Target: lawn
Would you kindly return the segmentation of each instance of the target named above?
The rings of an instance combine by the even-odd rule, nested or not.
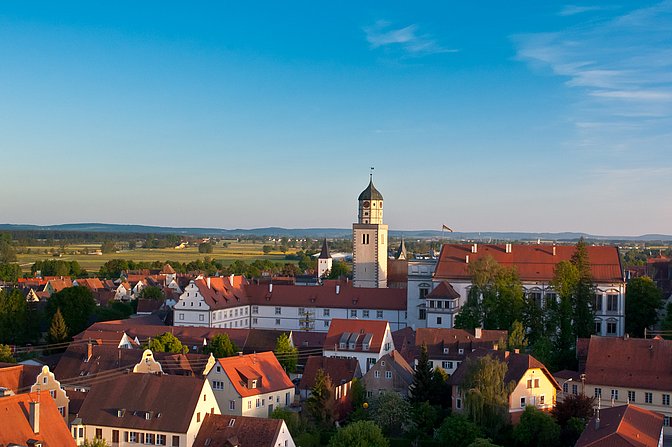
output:
[[[64,252],[60,246],[22,247],[23,253],[17,255],[17,259],[24,272],[29,272],[32,264],[36,261],[46,259],[77,260],[81,267],[90,272],[95,272],[106,262],[112,259],[124,259],[136,261],[161,261],[170,260],[184,263],[208,257],[219,260],[226,264],[230,264],[237,260],[249,262],[259,259],[270,260],[276,262],[285,262],[285,254],[279,251],[273,251],[267,255],[263,254],[262,248],[263,244],[258,242],[230,240],[225,248],[222,243],[214,247],[213,253],[206,254],[198,252],[198,246],[192,246],[181,249],[170,248],[156,249],[148,249],[142,248],[131,250],[124,250],[100,255],[92,254],[79,254],[83,250],[93,251],[100,248],[100,244],[80,244],[66,245]],[[45,248],[48,252],[52,249],[65,253],[58,258],[49,253],[44,253]],[[295,253],[296,249],[290,249],[286,253]],[[30,247],[31,253],[27,254],[24,252]]]

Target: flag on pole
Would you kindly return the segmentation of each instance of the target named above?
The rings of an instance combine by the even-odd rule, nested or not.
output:
[[[443,226],[442,224],[442,230],[446,230],[450,232],[453,232],[453,230],[444,224]]]

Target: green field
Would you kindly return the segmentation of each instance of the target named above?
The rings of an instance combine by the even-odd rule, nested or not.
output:
[[[208,257],[221,261],[226,265],[238,260],[249,262],[259,259],[268,260],[276,262],[285,262],[285,254],[279,251],[273,251],[267,255],[263,254],[262,248],[263,244],[237,240],[227,241],[229,247],[224,247],[221,243],[214,247],[213,252],[208,254],[199,253],[197,245],[181,249],[170,248],[156,249],[146,249],[142,248],[131,250],[124,250],[100,255],[92,254],[78,254],[84,250],[93,251],[100,248],[100,244],[80,244],[66,245],[64,252],[60,246],[44,246],[22,247],[23,253],[17,255],[17,260],[20,264],[24,272],[29,272],[32,264],[36,261],[45,259],[76,260],[82,268],[90,272],[95,272],[106,262],[112,259],[123,259],[137,261],[162,261],[169,260],[185,263]],[[65,253],[58,257],[44,253],[45,248],[48,252],[52,249]],[[289,248],[287,254],[296,252],[296,249]],[[30,254],[24,253],[28,249],[32,250]]]

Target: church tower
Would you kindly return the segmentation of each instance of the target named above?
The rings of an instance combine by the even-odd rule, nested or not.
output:
[[[318,258],[317,277],[322,278],[326,274],[330,273],[332,266],[332,258],[329,252],[328,243],[325,237],[323,244],[321,252]]]
[[[369,186],[359,195],[358,223],[353,224],[353,287],[387,288],[387,265],[388,253],[387,246],[388,226],[383,223],[383,198],[381,193],[374,187],[371,174]]]

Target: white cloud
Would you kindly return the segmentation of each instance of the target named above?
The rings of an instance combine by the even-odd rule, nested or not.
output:
[[[564,16],[571,16],[588,12],[602,11],[612,9],[614,8],[610,6],[585,6],[569,5],[565,5],[562,9],[557,15]]]
[[[422,34],[418,31],[418,26],[414,24],[399,28],[395,27],[389,22],[380,20],[373,25],[363,29],[365,33],[367,41],[373,49],[388,47],[388,48],[397,47],[406,53],[412,55],[423,55],[441,53],[456,52],[460,50],[443,48],[431,35],[426,33]]]

